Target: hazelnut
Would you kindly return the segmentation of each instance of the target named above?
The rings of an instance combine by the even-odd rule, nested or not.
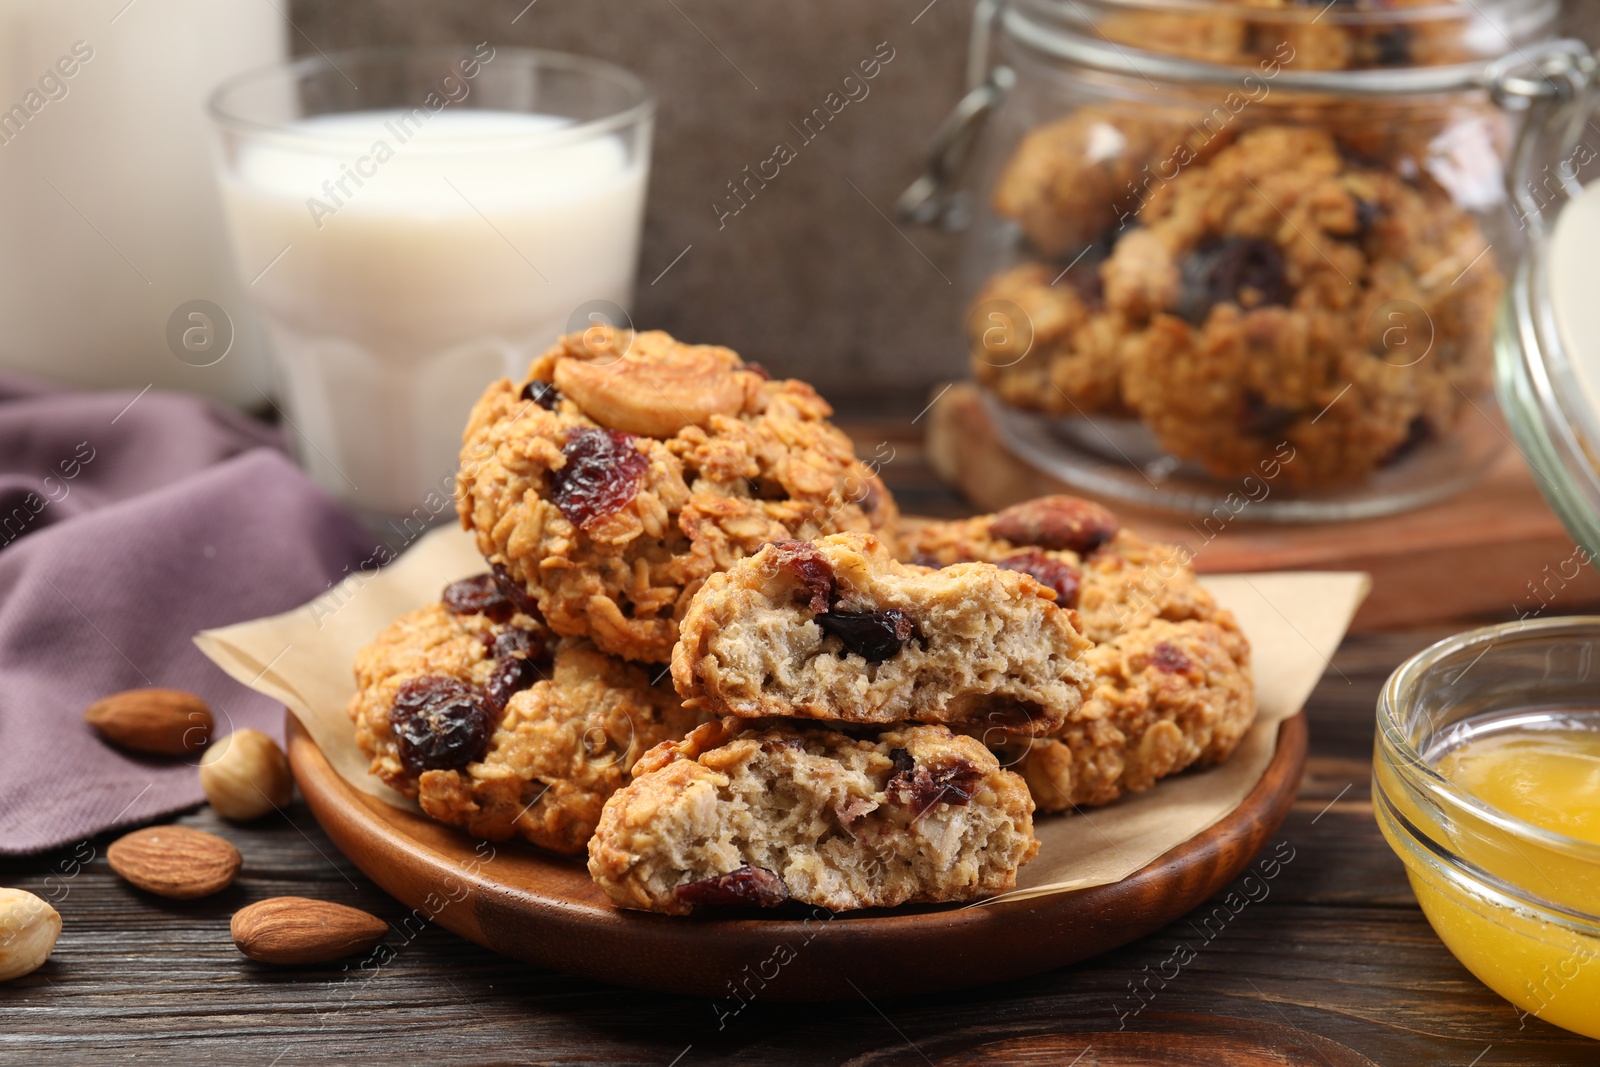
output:
[[[224,818],[240,821],[256,819],[288,804],[292,796],[293,782],[288,761],[284,753],[270,737],[257,730],[239,729],[212,745],[201,762],[199,771],[202,788],[213,809]]]
[[[60,916],[52,906],[34,894],[18,889],[0,888],[0,982],[24,976],[39,968],[50,957],[62,927]]]

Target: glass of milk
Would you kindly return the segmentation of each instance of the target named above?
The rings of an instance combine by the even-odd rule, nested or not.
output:
[[[635,278],[655,102],[638,78],[610,64],[578,56],[484,44],[457,48],[378,48],[311,56],[228,80],[211,97],[221,189],[238,275],[265,322],[283,377],[284,417],[305,470],[365,518],[407,532],[447,518],[462,432],[472,404],[491,380],[515,376],[561,333],[601,322],[624,325]]]

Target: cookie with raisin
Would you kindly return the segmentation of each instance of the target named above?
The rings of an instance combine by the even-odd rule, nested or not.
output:
[[[1115,514],[1099,504],[1072,496],[1056,495],[1025,501],[993,514],[958,520],[909,521],[903,524],[900,557],[908,562],[935,567],[979,561],[1026,573],[1057,593],[1057,604],[1077,610],[1080,629],[1089,640],[1099,643],[1156,619],[1174,621],[1211,619],[1223,613],[1211,595],[1196,581],[1188,554],[1181,547],[1150,542],[1123,527]]]
[[[1124,795],[1146,791],[1160,779],[1187,769],[1220,763],[1230,757],[1255,717],[1256,703],[1247,642],[1229,614],[1222,613],[1209,620],[1170,621],[1158,619],[1123,632],[1091,650],[1086,657],[1094,676],[1094,687],[1079,716],[1049,737],[1015,742],[1004,748],[1010,766],[1024,776],[1040,811],[1055,812],[1110,803]]]
[[[857,734],[784,722],[754,725],[731,719],[702,727],[681,743],[661,745],[639,761],[633,782],[608,800],[589,850],[589,873],[614,902],[624,908],[673,914],[777,906],[790,901],[837,911],[905,904],[975,900],[1014,888],[1018,869],[1037,853],[1028,788],[977,741],[934,725],[897,725]]]
[[[706,579],[772,540],[818,537],[841,531],[893,531],[896,506],[875,472],[857,458],[850,439],[828,421],[832,409],[810,386],[796,380],[775,380],[725,347],[683,344],[660,332],[635,333],[598,328],[565,337],[533,364],[524,382],[497,381],[477,402],[464,437],[457,493],[459,515],[486,558],[522,584],[556,634],[587,638],[605,652],[641,662],[666,662],[690,599]]]
[[[1056,590],[1060,602],[1077,609],[1083,631],[1096,645],[1083,657],[1094,678],[1084,706],[1047,736],[1019,740],[990,724],[974,731],[1027,780],[1041,812],[1105,804],[1189,767],[1214,764],[1230,757],[1257,712],[1248,644],[1233,615],[1196,581],[1188,555],[1181,547],[1150,542],[1121,527],[1115,515],[1098,504],[1065,495],[1028,500],[997,513],[962,520],[907,523],[903,530],[902,557],[936,568],[979,559],[1028,573]]]
[[[681,737],[705,718],[684,708],[664,680],[655,685],[647,668],[607,656],[580,639],[557,638],[526,607],[483,590],[497,584],[488,575],[449,586],[442,602],[402,615],[357,655],[355,671],[358,690],[348,705],[359,747],[371,758],[371,772],[399,792],[416,799],[427,815],[486,839],[520,838],[559,853],[581,852],[609,795],[628,781],[633,762],[658,742]]]
[[[1080,661],[1089,644],[1077,630],[1074,613],[1056,605],[1056,593],[1025,573],[981,563],[961,563],[938,571],[899,563],[875,536],[851,533],[804,541],[777,542],[709,579],[691,604],[672,663],[673,681],[686,704],[718,716],[811,718],[856,723],[1000,723],[1020,733],[1041,734],[1066,721],[1080,707],[1089,679]]]
[[[1180,170],[1206,158],[1230,142],[1232,133],[1226,128],[1209,128],[1187,112],[1162,110],[1148,105],[1133,109],[1094,104],[1079,107],[1060,118],[1036,127],[1023,136],[997,179],[992,203],[996,214],[1016,222],[1034,253],[1067,265],[1128,226],[1150,190]]]
[[[1239,479],[1272,465],[1286,484],[1309,488],[1346,484],[1364,478],[1428,437],[1447,433],[1489,381],[1493,317],[1504,283],[1475,220],[1443,193],[1349,158],[1327,131],[1271,125],[1249,132],[1205,165],[1186,171],[1156,192],[1140,214],[1141,228],[1120,239],[1101,271],[1108,306],[1124,315],[1130,329],[1119,350],[1122,397],[1171,455],[1199,461],[1216,476]]]

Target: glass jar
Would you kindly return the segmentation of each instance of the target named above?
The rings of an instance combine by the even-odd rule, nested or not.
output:
[[[976,13],[967,97],[938,135],[929,171],[900,200],[907,217],[969,228],[962,272],[967,301],[966,340],[998,433],[1014,453],[1077,488],[1136,504],[1207,514],[1246,489],[1252,518],[1306,521],[1376,516],[1435,501],[1471,485],[1505,443],[1490,395],[1494,317],[1522,243],[1518,217],[1508,207],[1504,169],[1519,123],[1492,89],[1497,61],[1544,47],[1558,13],[1558,0],[1357,0],[1323,4],[1241,0],[982,0]]]
[[[1374,808],[1382,832],[1405,866],[1419,904],[1442,941],[1474,975],[1529,1016],[1600,1039],[1600,846],[1530,824],[1469,794],[1439,772],[1439,760],[1465,742],[1500,731],[1551,728],[1600,732],[1600,617],[1542,619],[1495,626],[1450,638],[1418,654],[1391,677],[1379,700],[1373,792]]]
[[[1534,76],[1502,78],[1500,94],[1509,100],[1522,99],[1531,111],[1511,163],[1510,184],[1517,219],[1528,235],[1526,256],[1514,272],[1496,336],[1496,384],[1501,403],[1521,453],[1535,472],[1540,488],[1578,543],[1583,562],[1600,560],[1600,303],[1594,299],[1592,252],[1600,243],[1600,110],[1597,60],[1580,47],[1549,53]]]

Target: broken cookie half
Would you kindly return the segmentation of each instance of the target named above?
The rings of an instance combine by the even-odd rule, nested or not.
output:
[[[660,744],[635,765],[633,781],[608,800],[589,848],[589,872],[615,903],[626,908],[675,914],[710,908],[770,907],[792,901],[838,911],[919,902],[970,901],[1012,889],[1019,869],[1039,848],[1031,826],[1034,805],[1025,784],[978,741],[933,724],[846,730],[791,723],[751,725],[733,717],[698,728],[683,741]]]
[[[1083,657],[1090,644],[1078,631],[1075,613],[1056,604],[1056,593],[1026,574],[983,563],[964,563],[937,570],[899,563],[872,534],[847,533],[807,542],[777,541],[709,579],[695,597],[684,620],[672,663],[673,680],[688,707],[748,718],[797,717],[855,723],[927,722],[1037,736],[1058,728],[1079,710],[1091,685]]]

